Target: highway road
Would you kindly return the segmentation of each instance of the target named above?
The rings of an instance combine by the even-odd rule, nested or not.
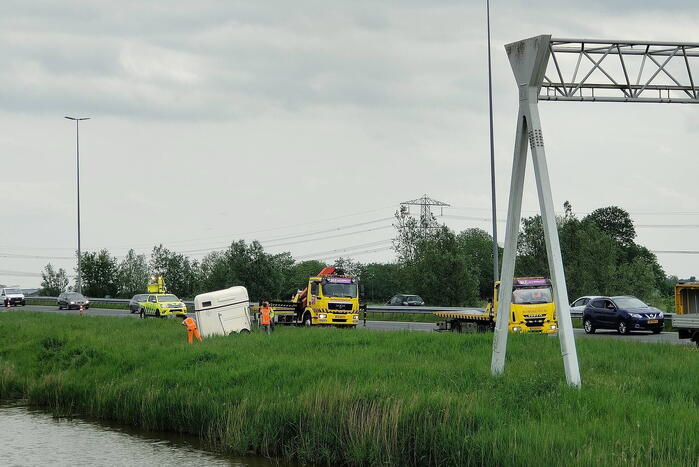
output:
[[[598,331],[593,335],[586,335],[582,329],[574,329],[576,339],[617,339],[629,342],[656,343],[666,343],[680,345],[694,345],[690,340],[679,340],[677,332],[664,332],[656,335],[644,332],[634,333],[627,335],[620,335],[613,331]],[[436,324],[430,323],[391,321],[367,321],[366,329],[381,331],[392,331],[401,330],[425,332],[436,331]],[[122,309],[91,308],[85,312],[89,316],[137,317],[139,316]],[[10,312],[33,311],[69,314],[80,314],[77,310],[59,310],[54,306],[45,306],[29,305],[25,307],[12,307]],[[359,328],[365,328],[361,320]]]

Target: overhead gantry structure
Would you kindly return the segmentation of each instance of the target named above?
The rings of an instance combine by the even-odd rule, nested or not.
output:
[[[538,106],[538,101],[626,102],[699,103],[699,89],[695,80],[699,71],[699,43],[692,43],[582,39],[558,39],[546,34],[506,45],[505,47],[519,89],[519,105],[509,199],[499,300],[491,366],[491,372],[496,376],[504,371],[512,290],[528,144],[531,150],[559,328],[559,336],[567,383],[574,386],[581,386],[581,381],[555,215]]]

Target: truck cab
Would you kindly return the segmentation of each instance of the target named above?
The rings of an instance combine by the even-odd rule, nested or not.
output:
[[[329,324],[343,326],[356,326],[359,318],[359,297],[357,280],[349,276],[330,275],[326,276],[310,277],[308,285],[308,298],[301,321],[306,325],[315,324]]]
[[[359,320],[359,289],[357,279],[342,272],[334,267],[326,267],[316,276],[310,277],[305,288],[297,292],[290,301],[279,301],[269,300],[274,313],[276,322],[280,324],[301,324],[306,326],[321,325],[332,325],[340,327],[356,327]]]
[[[543,277],[523,277],[514,279],[511,306],[509,316],[509,323],[508,328],[510,332],[521,333],[533,332],[538,333],[553,333],[558,331],[551,282]],[[493,301],[491,306],[494,319],[496,317],[499,297],[500,282],[495,282]]]

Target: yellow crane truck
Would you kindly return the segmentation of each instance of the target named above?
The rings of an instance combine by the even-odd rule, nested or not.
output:
[[[305,326],[328,325],[354,328],[358,324],[360,307],[359,303],[358,282],[354,277],[345,274],[340,270],[333,267],[326,267],[316,276],[309,278],[306,288],[296,293],[291,301],[277,301],[269,300],[277,324],[300,324]]]
[[[551,284],[550,280],[540,277],[514,278],[512,299],[509,317],[508,331],[518,333],[554,333],[558,330]],[[500,283],[499,281],[494,284],[493,299],[484,310],[475,308],[455,311],[438,311],[433,314],[446,320],[438,323],[439,331],[472,332],[485,332],[494,330],[497,314]]]
[[[699,347],[699,282],[682,282],[675,285],[675,313],[672,318],[672,325],[678,332],[679,339],[689,339],[695,342]]]

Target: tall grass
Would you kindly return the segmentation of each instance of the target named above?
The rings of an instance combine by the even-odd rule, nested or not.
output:
[[[252,453],[316,463],[446,465],[518,464],[523,465],[696,465],[699,461],[699,353],[695,348],[588,339],[577,342],[584,386],[579,390],[565,385],[557,338],[533,335],[510,335],[506,375],[495,379],[488,376],[492,334],[380,333],[359,330],[278,328],[271,336],[257,334],[206,339],[203,343],[188,345],[178,320],[131,320],[22,312],[0,314],[0,327],[4,337],[0,346],[0,398],[18,398],[62,412],[112,420],[148,429],[184,432],[199,436],[217,450],[241,454]]]

